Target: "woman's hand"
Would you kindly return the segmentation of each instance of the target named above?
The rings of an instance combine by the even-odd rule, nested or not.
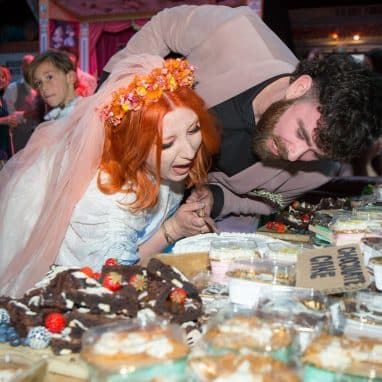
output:
[[[214,223],[211,218],[207,216],[203,217],[198,216],[198,211],[204,210],[205,206],[204,202],[194,202],[188,201],[184,204],[179,207],[179,208],[171,218],[166,221],[166,226],[167,230],[170,235],[174,240],[178,240],[184,237],[192,236],[197,234],[210,232],[211,230],[210,226],[214,227]]]
[[[196,202],[200,202],[204,203],[204,207],[200,211],[198,214],[201,217],[206,216],[210,216],[213,204],[213,195],[209,188],[206,186],[202,186],[193,189],[190,196],[187,198],[186,203]]]

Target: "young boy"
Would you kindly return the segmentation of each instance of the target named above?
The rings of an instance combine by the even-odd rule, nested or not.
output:
[[[32,86],[40,92],[41,96],[48,106],[52,109],[44,116],[44,120],[55,120],[63,117],[69,114],[73,108],[76,102],[80,97],[76,96],[75,87],[77,79],[75,68],[68,54],[65,52],[53,50],[48,50],[36,56],[30,65],[29,74],[29,80]]]

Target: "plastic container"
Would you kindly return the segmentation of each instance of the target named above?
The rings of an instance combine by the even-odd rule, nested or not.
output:
[[[346,336],[339,336],[321,335],[307,348],[303,356],[303,378],[304,382],[336,382],[340,381],[353,382],[357,382],[382,381],[382,342],[376,340],[360,338],[353,338]]]
[[[305,247],[301,244],[293,244],[286,242],[275,242],[268,244],[268,250],[265,252],[263,257],[268,260],[294,264],[297,262],[297,258],[302,252]]]
[[[230,352],[220,355],[202,355],[197,357],[193,357],[188,360],[187,366],[188,382],[231,381],[266,381],[289,382],[299,382],[300,380],[297,374],[290,368],[286,365],[276,360],[269,356],[264,355],[248,354],[245,355]]]
[[[189,349],[186,344],[184,333],[180,326],[171,324],[164,320],[145,320],[133,319],[128,321],[91,328],[84,335],[81,356],[89,366],[90,381],[95,382],[142,382],[161,381],[156,377],[166,378],[162,381],[184,381],[185,364]]]
[[[255,239],[248,238],[242,237],[244,238],[217,238],[213,240],[210,245],[209,256],[210,263],[212,274],[212,279],[216,282],[224,284],[226,281],[226,273],[231,263],[236,260],[260,258],[260,255],[257,249],[258,247],[257,243]]]
[[[382,294],[378,292],[373,292],[366,290],[345,294],[341,302],[343,319],[342,321],[344,334],[354,337],[368,337],[374,339],[380,339],[382,342]]]
[[[264,293],[270,293],[275,286],[281,290],[286,287],[295,285],[295,266],[291,264],[264,259],[254,259],[249,261],[244,260],[240,261],[236,261],[231,264],[227,273],[228,280],[229,294],[230,302],[250,306],[256,306],[259,300]]]
[[[333,244],[339,246],[343,245],[356,244],[360,242],[362,238],[366,237],[372,233],[371,225],[372,225],[367,216],[363,216],[352,213],[340,213],[342,214],[337,214],[329,225],[329,229],[333,232]]]
[[[43,359],[39,359],[33,358],[10,352],[5,354],[1,355],[0,360],[0,382],[39,382],[44,380],[46,374],[47,368],[47,362]]]
[[[206,354],[214,355],[218,355],[230,352],[245,354],[252,352],[269,355],[278,360],[285,363],[289,362],[290,358],[293,353],[295,334],[294,329],[280,322],[271,320],[265,320],[256,316],[254,310],[241,307],[235,305],[231,305],[221,311],[207,323],[206,333],[199,345],[203,349]]]

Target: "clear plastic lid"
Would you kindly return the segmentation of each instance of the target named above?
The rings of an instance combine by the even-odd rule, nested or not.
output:
[[[166,320],[157,319],[137,319],[122,320],[116,323],[99,326],[89,329],[83,336],[82,340],[83,344],[81,353],[81,357],[90,365],[98,369],[114,372],[119,372],[132,373],[137,369],[177,360],[183,358],[188,354],[189,350],[185,340],[185,336],[184,332],[179,325],[171,324]]]
[[[374,292],[367,290],[362,291],[352,292],[345,293],[343,298],[340,304],[341,312],[343,316],[343,330],[345,334],[353,336],[375,338],[382,340],[382,294],[378,292]]]
[[[47,364],[46,360],[42,359],[36,359],[36,357],[31,357],[27,355],[23,355],[19,353],[13,352],[6,352],[0,356],[0,381],[18,382],[35,381],[43,381],[45,377],[47,368]]]
[[[296,272],[294,264],[290,264],[271,259],[252,259],[250,260],[242,260],[236,261],[231,264],[227,273],[227,276],[231,279],[245,280],[257,283],[279,285],[287,285],[285,286],[295,285]]]
[[[209,353],[219,353],[219,350],[227,351],[242,352],[248,350],[262,352],[275,352],[274,356],[282,358],[283,361],[287,361],[288,355],[285,349],[289,349],[293,344],[295,336],[295,332],[293,328],[277,320],[265,319],[256,316],[255,310],[231,304],[214,316],[208,323],[206,328],[206,332],[202,340],[213,350]],[[280,349],[282,353],[277,353]]]
[[[303,355],[302,359],[304,366],[304,381],[311,382],[324,380],[337,381],[360,381],[379,380],[382,376],[382,342],[377,339],[366,338],[362,337],[340,336],[335,336],[323,334],[318,337],[308,346]],[[365,379],[358,379],[354,377],[365,377]]]
[[[195,382],[224,381],[266,381],[289,382],[299,382],[300,380],[296,372],[282,362],[276,360],[269,356],[256,354],[237,354],[230,352],[220,355],[204,355],[190,358],[187,363],[187,369],[188,379]]]
[[[335,233],[351,233],[370,232],[370,228],[374,226],[371,221],[367,217],[351,212],[347,213],[343,212],[334,215],[332,220],[329,224],[329,228]]]
[[[302,252],[304,248],[304,244],[294,244],[286,242],[274,242],[268,244],[264,254],[263,258],[271,261],[275,261],[285,263],[297,263],[297,258]]]

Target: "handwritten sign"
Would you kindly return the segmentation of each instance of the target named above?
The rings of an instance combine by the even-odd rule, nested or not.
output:
[[[329,293],[337,293],[365,288],[370,284],[369,276],[363,261],[363,257],[359,248],[357,245],[348,245],[346,246],[307,250],[298,257],[296,275],[296,287],[302,287],[311,288]]]

